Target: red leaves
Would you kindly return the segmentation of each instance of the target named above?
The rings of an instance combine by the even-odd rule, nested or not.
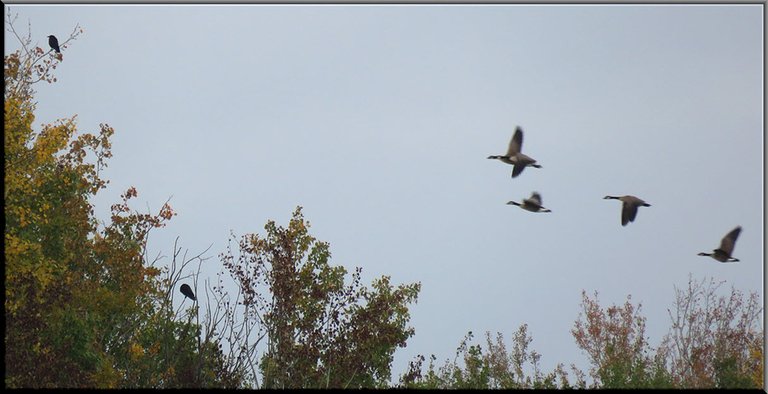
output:
[[[164,204],[160,211],[159,216],[160,217],[165,220],[170,220],[173,216],[177,215],[172,209],[170,205],[166,203],[167,204]]]
[[[748,388],[760,387],[762,379],[757,370],[762,370],[762,360],[755,360],[755,343],[762,349],[762,333],[759,317],[762,312],[757,295],[753,293],[745,300],[741,292],[733,289],[728,296],[717,296],[716,291],[720,285],[711,280],[707,285],[690,280],[687,291],[676,290],[675,311],[669,311],[672,325],[669,333],[654,352],[644,335],[645,319],[640,313],[641,305],[633,306],[629,296],[623,306],[614,305],[602,310],[597,301],[597,293],[592,300],[583,291],[582,312],[571,331],[578,346],[588,354],[592,363],[591,373],[599,387],[609,387]]]
[[[724,282],[715,283],[713,279],[696,282],[689,278],[688,289],[676,289],[675,309],[669,313],[673,325],[665,340],[664,346],[670,357],[671,371],[676,383],[684,388],[719,387],[733,387],[734,382],[727,383],[726,375],[741,376],[742,383],[752,376],[753,385],[736,387],[761,387],[762,376],[751,372],[757,369],[762,370],[762,359],[757,359],[751,350],[756,342],[763,347],[763,333],[760,320],[762,310],[758,295],[752,292],[746,299],[741,292],[732,288],[726,297],[717,294],[719,288]],[[718,364],[719,360],[730,360],[732,367]],[[731,368],[736,372],[727,370]]]

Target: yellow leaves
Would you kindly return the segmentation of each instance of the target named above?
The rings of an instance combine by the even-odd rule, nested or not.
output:
[[[33,150],[35,154],[37,164],[50,163],[54,161],[56,154],[65,149],[73,133],[75,126],[75,116],[72,119],[61,121],[56,126],[46,125],[35,140]]]
[[[79,170],[68,164],[68,171],[62,171],[65,166],[59,157],[65,149],[75,129],[75,117],[59,121],[53,125],[44,125],[41,133],[35,133],[32,129],[34,105],[29,97],[21,95],[6,95],[4,124],[5,128],[5,170],[4,211],[6,219],[5,237],[6,287],[6,312],[13,314],[28,307],[35,308],[34,304],[43,305],[53,302],[42,297],[57,297],[44,293],[52,284],[61,278],[62,270],[68,263],[71,245],[67,240],[82,232],[79,220],[88,216],[73,212],[66,212],[63,207],[64,201],[78,198],[85,194],[74,188],[86,186],[74,185],[69,187]]]
[[[763,368],[764,364],[763,349],[764,344],[761,336],[755,336],[755,340],[750,344],[749,349],[750,360],[752,361],[752,365],[751,378],[755,387],[764,387],[764,381]]]
[[[132,360],[135,361],[144,356],[144,352],[145,352],[144,348],[140,345],[138,343],[132,342],[129,346],[129,355]]]
[[[40,245],[19,237],[13,234],[5,233],[5,249],[6,271],[6,275],[11,275],[17,270],[24,272],[31,272],[36,260],[40,259],[41,249]]]
[[[5,242],[6,304],[6,313],[13,313],[28,303],[42,301],[38,299],[32,299],[27,296],[23,296],[23,288],[27,288],[30,284],[34,286],[35,292],[39,297],[55,280],[61,268],[53,261],[45,257],[40,244],[10,233],[5,233]]]
[[[118,383],[121,377],[118,371],[115,370],[111,363],[106,361],[100,363],[98,369],[93,377],[93,386],[101,388],[106,388],[111,389],[118,388]]]
[[[114,387],[125,384],[126,370],[155,362],[165,343],[139,336],[141,328],[153,311],[154,302],[161,293],[158,285],[161,272],[158,268],[145,266],[142,253],[150,230],[162,226],[176,214],[168,203],[164,204],[158,213],[138,213],[128,207],[128,200],[139,195],[134,187],[129,188],[113,211],[113,221],[105,227],[98,224],[90,198],[108,183],[99,176],[112,154],[110,140],[115,131],[108,125],[100,124],[96,133],[76,134],[76,116],[43,126],[37,131],[33,130],[34,114],[34,92],[29,86],[34,70],[22,70],[28,65],[12,55],[6,57],[6,88],[4,105],[5,185],[4,192],[5,234],[6,340],[16,352],[5,359],[15,368],[5,379],[15,385]],[[174,378],[176,373],[171,365],[169,371]],[[47,77],[48,68],[39,70]],[[9,67],[17,72],[9,76]],[[61,315],[71,318],[63,322]],[[164,365],[155,371],[165,371]]]
[[[46,261],[42,261],[34,267],[33,275],[35,278],[40,289],[44,290],[53,282],[54,278],[54,268],[50,261]]]
[[[15,173],[20,170],[21,166],[27,167],[30,160],[26,157],[28,152],[27,143],[33,136],[31,125],[34,117],[30,108],[24,108],[24,103],[14,98],[5,101],[4,137],[5,166],[6,184]]]
[[[6,261],[12,258],[22,254],[29,249],[29,242],[25,240],[19,238],[13,234],[5,233],[5,253]]]
[[[13,96],[11,97],[6,97],[4,108],[5,118],[4,123],[7,128],[11,128],[11,130],[5,130],[6,133],[10,131],[17,133],[26,130],[31,131],[31,126],[34,120],[34,113],[33,115],[34,104],[24,100],[22,98]]]
[[[27,219],[29,215],[29,213],[30,213],[28,208],[22,207],[15,207],[10,209],[15,209],[18,216],[18,218],[20,225],[19,227],[23,228],[28,226],[27,225],[31,222]]]
[[[145,274],[149,277],[155,277],[161,274],[161,270],[155,267],[147,267],[145,270]]]

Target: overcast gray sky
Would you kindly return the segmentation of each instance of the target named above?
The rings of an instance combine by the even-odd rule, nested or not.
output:
[[[169,256],[176,235],[190,252],[198,252],[213,244],[204,276],[211,277],[221,268],[217,255],[225,250],[229,234],[261,233],[268,219],[286,226],[294,207],[301,204],[314,236],[331,244],[332,264],[363,268],[364,282],[389,274],[395,284],[421,281],[422,289],[410,322],[417,332],[395,356],[392,379],[396,381],[414,355],[435,353],[440,364],[452,356],[465,333],[503,332],[509,345],[517,327],[526,322],[546,372],[560,362],[589,367],[569,332],[578,315],[581,291],[598,291],[601,304],[622,303],[627,294],[642,304],[652,345],[667,332],[675,287],[685,287],[690,273],[697,281],[709,276],[745,291],[763,292],[764,230],[763,5],[444,5],[42,6],[12,6],[22,30],[29,20],[36,43],[47,49],[47,34],[64,39],[78,22],[86,32],[65,50],[55,85],[39,85],[36,126],[76,114],[81,131],[97,131],[100,122],[114,126],[113,156],[104,174],[112,183],[95,201],[98,215],[107,221],[109,208],[130,185],[139,190],[136,208],[156,212],[168,197],[178,214],[165,229],[152,233],[150,249]],[[542,164],[511,179],[512,166],[485,157],[504,153],[516,125],[525,131],[524,152]],[[737,225],[744,227],[733,254],[741,262],[725,265],[696,253],[715,249],[723,236]],[[633,194],[653,205],[640,208],[636,222],[620,226],[620,203],[603,196]],[[505,203],[528,196],[538,190],[551,213],[531,213]],[[6,53],[18,47],[11,35],[5,35]]]

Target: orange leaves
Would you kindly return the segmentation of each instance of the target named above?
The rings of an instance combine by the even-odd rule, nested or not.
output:
[[[121,194],[121,198],[125,201],[126,201],[131,198],[139,196],[138,195],[138,193],[135,187],[131,186],[125,193]]]
[[[173,210],[170,205],[166,203],[167,204],[164,204],[160,211],[161,212],[157,215],[161,218],[165,220],[170,220],[173,216],[177,215]]]
[[[610,388],[625,387],[646,387],[649,382],[653,361],[648,354],[651,350],[645,335],[645,318],[640,315],[641,305],[634,306],[631,302],[631,297],[621,306],[613,305],[605,309],[599,305],[596,292],[592,300],[583,290],[582,295],[582,310],[571,332],[578,346],[587,353],[592,364],[591,375],[602,387]]]
[[[129,228],[136,233],[139,239],[143,239],[151,228],[155,228],[164,227],[166,222],[176,215],[171,206],[166,202],[161,208],[157,215],[141,214],[137,212],[124,216],[123,215],[130,212],[131,210],[128,204],[128,200],[137,197],[138,193],[135,187],[130,187],[121,196],[123,202],[111,205],[112,218],[112,233],[120,228],[128,229]]]
[[[145,271],[147,275],[148,276],[155,277],[161,274],[161,270],[155,267],[147,267],[146,269],[145,267]]]

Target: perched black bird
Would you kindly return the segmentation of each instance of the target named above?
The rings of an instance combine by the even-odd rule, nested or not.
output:
[[[49,40],[49,46],[58,53],[60,53],[60,50],[58,41],[56,37],[52,35],[50,35],[48,36]]]
[[[189,285],[185,284],[181,284],[180,291],[187,297],[193,300],[194,301],[196,301],[196,298],[192,290]]]

